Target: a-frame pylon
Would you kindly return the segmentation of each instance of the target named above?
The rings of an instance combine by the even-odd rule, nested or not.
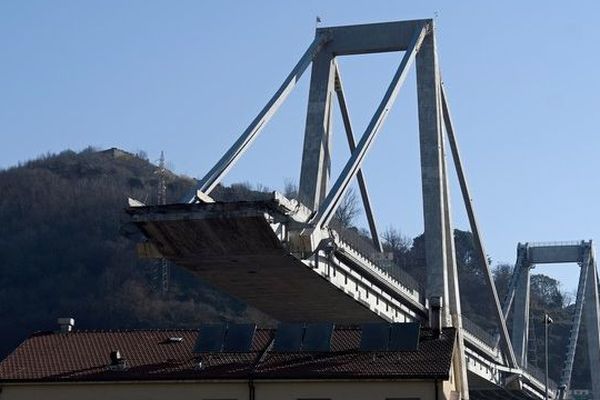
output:
[[[475,247],[482,262],[499,330],[505,363],[510,369],[518,367],[482,241],[461,160],[446,94],[441,81],[433,21],[428,19],[363,25],[318,28],[313,42],[273,97],[230,149],[199,183],[195,192],[186,200],[192,202],[199,201],[208,195],[247,149],[289,94],[311,62],[312,70],[299,189],[299,201],[313,213],[300,235],[311,251],[315,251],[326,236],[323,234],[353,179],[358,181],[375,248],[381,247],[361,165],[384,123],[412,65],[416,64],[417,80],[419,132],[427,272],[426,296],[431,301],[441,305],[441,325],[458,327],[459,335],[459,379],[463,399],[468,397],[468,391],[462,338],[460,300],[455,256],[446,160],[446,138],[449,145],[475,241]],[[362,135],[355,141],[339,68],[336,62],[338,56],[375,53],[392,51],[405,52],[382,100]],[[340,175],[330,185],[330,143],[332,132],[332,102],[338,97],[351,154]]]

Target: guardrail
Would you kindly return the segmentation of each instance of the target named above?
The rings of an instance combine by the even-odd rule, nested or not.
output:
[[[471,320],[463,316],[462,317],[462,322],[463,328],[476,338],[480,340],[487,345],[492,348],[496,348],[496,341],[494,335],[484,329]]]
[[[539,368],[532,365],[530,365],[524,370],[530,375],[534,378],[541,382],[543,385],[545,382],[545,372]],[[557,383],[553,380],[549,378],[548,381],[548,386],[550,390],[555,391],[559,388],[558,387]]]
[[[474,322],[463,316],[462,318],[463,328],[464,329],[473,336],[492,348],[495,348],[496,344],[495,343],[496,339],[493,335],[478,325]],[[528,374],[543,385],[545,384],[545,372],[539,368],[533,365],[527,365],[529,366],[523,370]],[[558,386],[556,382],[550,378],[548,380],[548,386],[551,391],[555,391],[558,390]]]
[[[344,241],[363,257],[396,280],[400,282],[409,288],[418,292],[422,296],[423,291],[416,279],[403,269],[391,260],[385,258],[383,254],[379,253],[365,237],[358,233],[355,228],[346,228],[332,221],[329,226],[339,235],[340,239]]]
[[[563,246],[578,246],[582,245],[583,241],[579,240],[574,240],[576,241],[564,241],[542,242],[535,242],[527,243],[529,248],[534,247],[542,247]]]

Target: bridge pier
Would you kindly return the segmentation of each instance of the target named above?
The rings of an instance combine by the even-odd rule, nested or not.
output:
[[[598,278],[595,257],[592,256],[591,264],[589,265],[586,289],[586,296],[584,306],[584,312],[587,334],[588,352],[592,386],[593,398],[595,400],[600,399],[600,311],[598,287]],[[590,248],[593,255],[594,251]]]
[[[300,202],[312,210],[316,210],[327,193],[330,170],[330,147],[332,122],[331,117],[332,100],[335,78],[334,57],[331,52],[324,50],[317,54],[313,62],[309,94],[300,180],[298,194]]]
[[[422,195],[423,201],[424,227],[427,279],[426,298],[441,297],[443,301],[441,312],[442,316],[442,324],[446,326],[450,325],[447,256],[446,249],[447,245],[445,224],[447,209],[443,194],[442,182],[443,176],[442,161],[442,138],[440,86],[439,68],[436,51],[435,37],[431,31],[425,38],[416,59],[419,131],[421,166]]]
[[[514,272],[519,274],[517,284],[515,295],[511,337],[511,340],[517,360],[521,368],[527,368],[527,364],[529,329],[530,288],[530,275],[531,265],[525,264],[516,267],[520,269]]]

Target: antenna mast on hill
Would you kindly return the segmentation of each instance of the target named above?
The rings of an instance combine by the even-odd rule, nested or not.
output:
[[[161,151],[157,173],[158,177],[157,194],[157,205],[163,205],[167,204],[166,194],[167,190],[166,181],[166,173],[164,151]],[[167,294],[169,287],[169,266],[168,262],[165,258],[161,258],[158,262],[159,264],[156,272],[157,274],[156,281],[160,283],[160,290],[162,294]]]

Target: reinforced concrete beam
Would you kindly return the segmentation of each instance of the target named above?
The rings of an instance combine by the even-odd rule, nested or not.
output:
[[[446,206],[446,211],[444,214],[444,227],[445,231],[447,267],[449,298],[449,311],[452,325],[457,331],[457,350],[454,362],[454,372],[456,377],[458,391],[461,393],[461,399],[469,400],[469,386],[467,374],[467,368],[465,356],[465,348],[462,318],[459,281],[456,257],[452,218],[450,194],[447,169],[445,141],[443,139],[441,143],[442,163],[442,176],[443,202]]]
[[[511,339],[516,357],[521,368],[527,368],[528,340],[529,334],[529,318],[530,296],[530,269],[529,265],[523,265],[518,273],[518,280],[515,292],[514,306]]]
[[[258,136],[262,130],[291,92],[302,75],[315,56],[329,39],[327,34],[318,34],[304,54],[277,91],[267,104],[242,134],[231,147],[202,179],[189,195],[184,200],[184,202],[197,202],[196,193],[199,191],[207,195],[211,192],[247,149]]]
[[[592,259],[591,264],[588,269],[588,273],[586,289],[586,295],[584,309],[584,313],[586,325],[587,336],[588,352],[590,367],[593,398],[598,400],[600,396],[600,310],[598,286],[598,277],[594,251],[592,247]]]
[[[566,245],[530,245],[528,253],[530,264],[566,263],[572,263],[581,262],[583,257],[582,250],[582,246],[579,242],[578,244]]]
[[[374,247],[380,252],[383,252],[383,248],[379,236],[376,222],[372,208],[369,193],[362,169],[358,169],[356,176],[357,180],[365,213],[366,215]],[[344,91],[343,84],[338,65],[335,62],[335,75],[336,73],[335,89],[345,130],[350,152],[352,153],[356,149],[356,145],[352,125]]]
[[[521,272],[530,267],[527,256],[528,248],[527,243],[523,244],[519,243],[517,247],[517,257],[516,263],[511,275],[511,280],[510,280],[508,289],[502,304],[502,312],[505,319],[507,318],[513,303],[517,286],[519,282],[519,276]]]
[[[560,393],[562,399],[566,394],[563,390],[570,388],[573,367],[577,346],[586,294],[587,294],[587,279],[589,275],[588,268],[593,268],[591,256],[591,246],[587,251],[583,261],[580,266],[580,274],[578,286],[575,306],[567,349],[567,350],[560,381],[560,386],[564,388]]]
[[[410,48],[415,30],[419,30],[421,26],[434,23],[431,19],[402,21],[381,23],[321,28],[317,29],[317,33],[326,33],[332,37],[330,49],[335,56],[346,55],[376,53],[398,51],[404,51]]]
[[[449,323],[449,297],[445,223],[447,210],[444,200],[443,187],[442,126],[440,84],[440,80],[435,38],[431,29],[425,38],[416,58],[418,112],[420,149],[421,175],[424,222],[425,253],[426,257],[427,277],[426,298],[437,297],[442,297],[444,302],[442,321],[446,327]]]
[[[330,146],[332,119],[331,120],[332,96],[334,88],[335,71],[334,66],[334,55],[328,50],[319,53],[315,58],[312,66],[304,142],[299,189],[299,201],[311,210],[317,209],[327,192],[330,170]]]
[[[509,335],[501,305],[488,261],[486,252],[484,247],[475,213],[471,195],[463,168],[457,141],[453,126],[450,110],[444,89],[441,84],[439,88],[441,95],[440,101],[442,106],[444,122],[449,141],[462,195],[474,240],[474,247],[483,264],[484,276],[487,285],[490,291],[490,295],[494,309],[494,316],[498,325],[501,341],[502,349],[506,357],[508,366],[512,368],[519,368]]]

